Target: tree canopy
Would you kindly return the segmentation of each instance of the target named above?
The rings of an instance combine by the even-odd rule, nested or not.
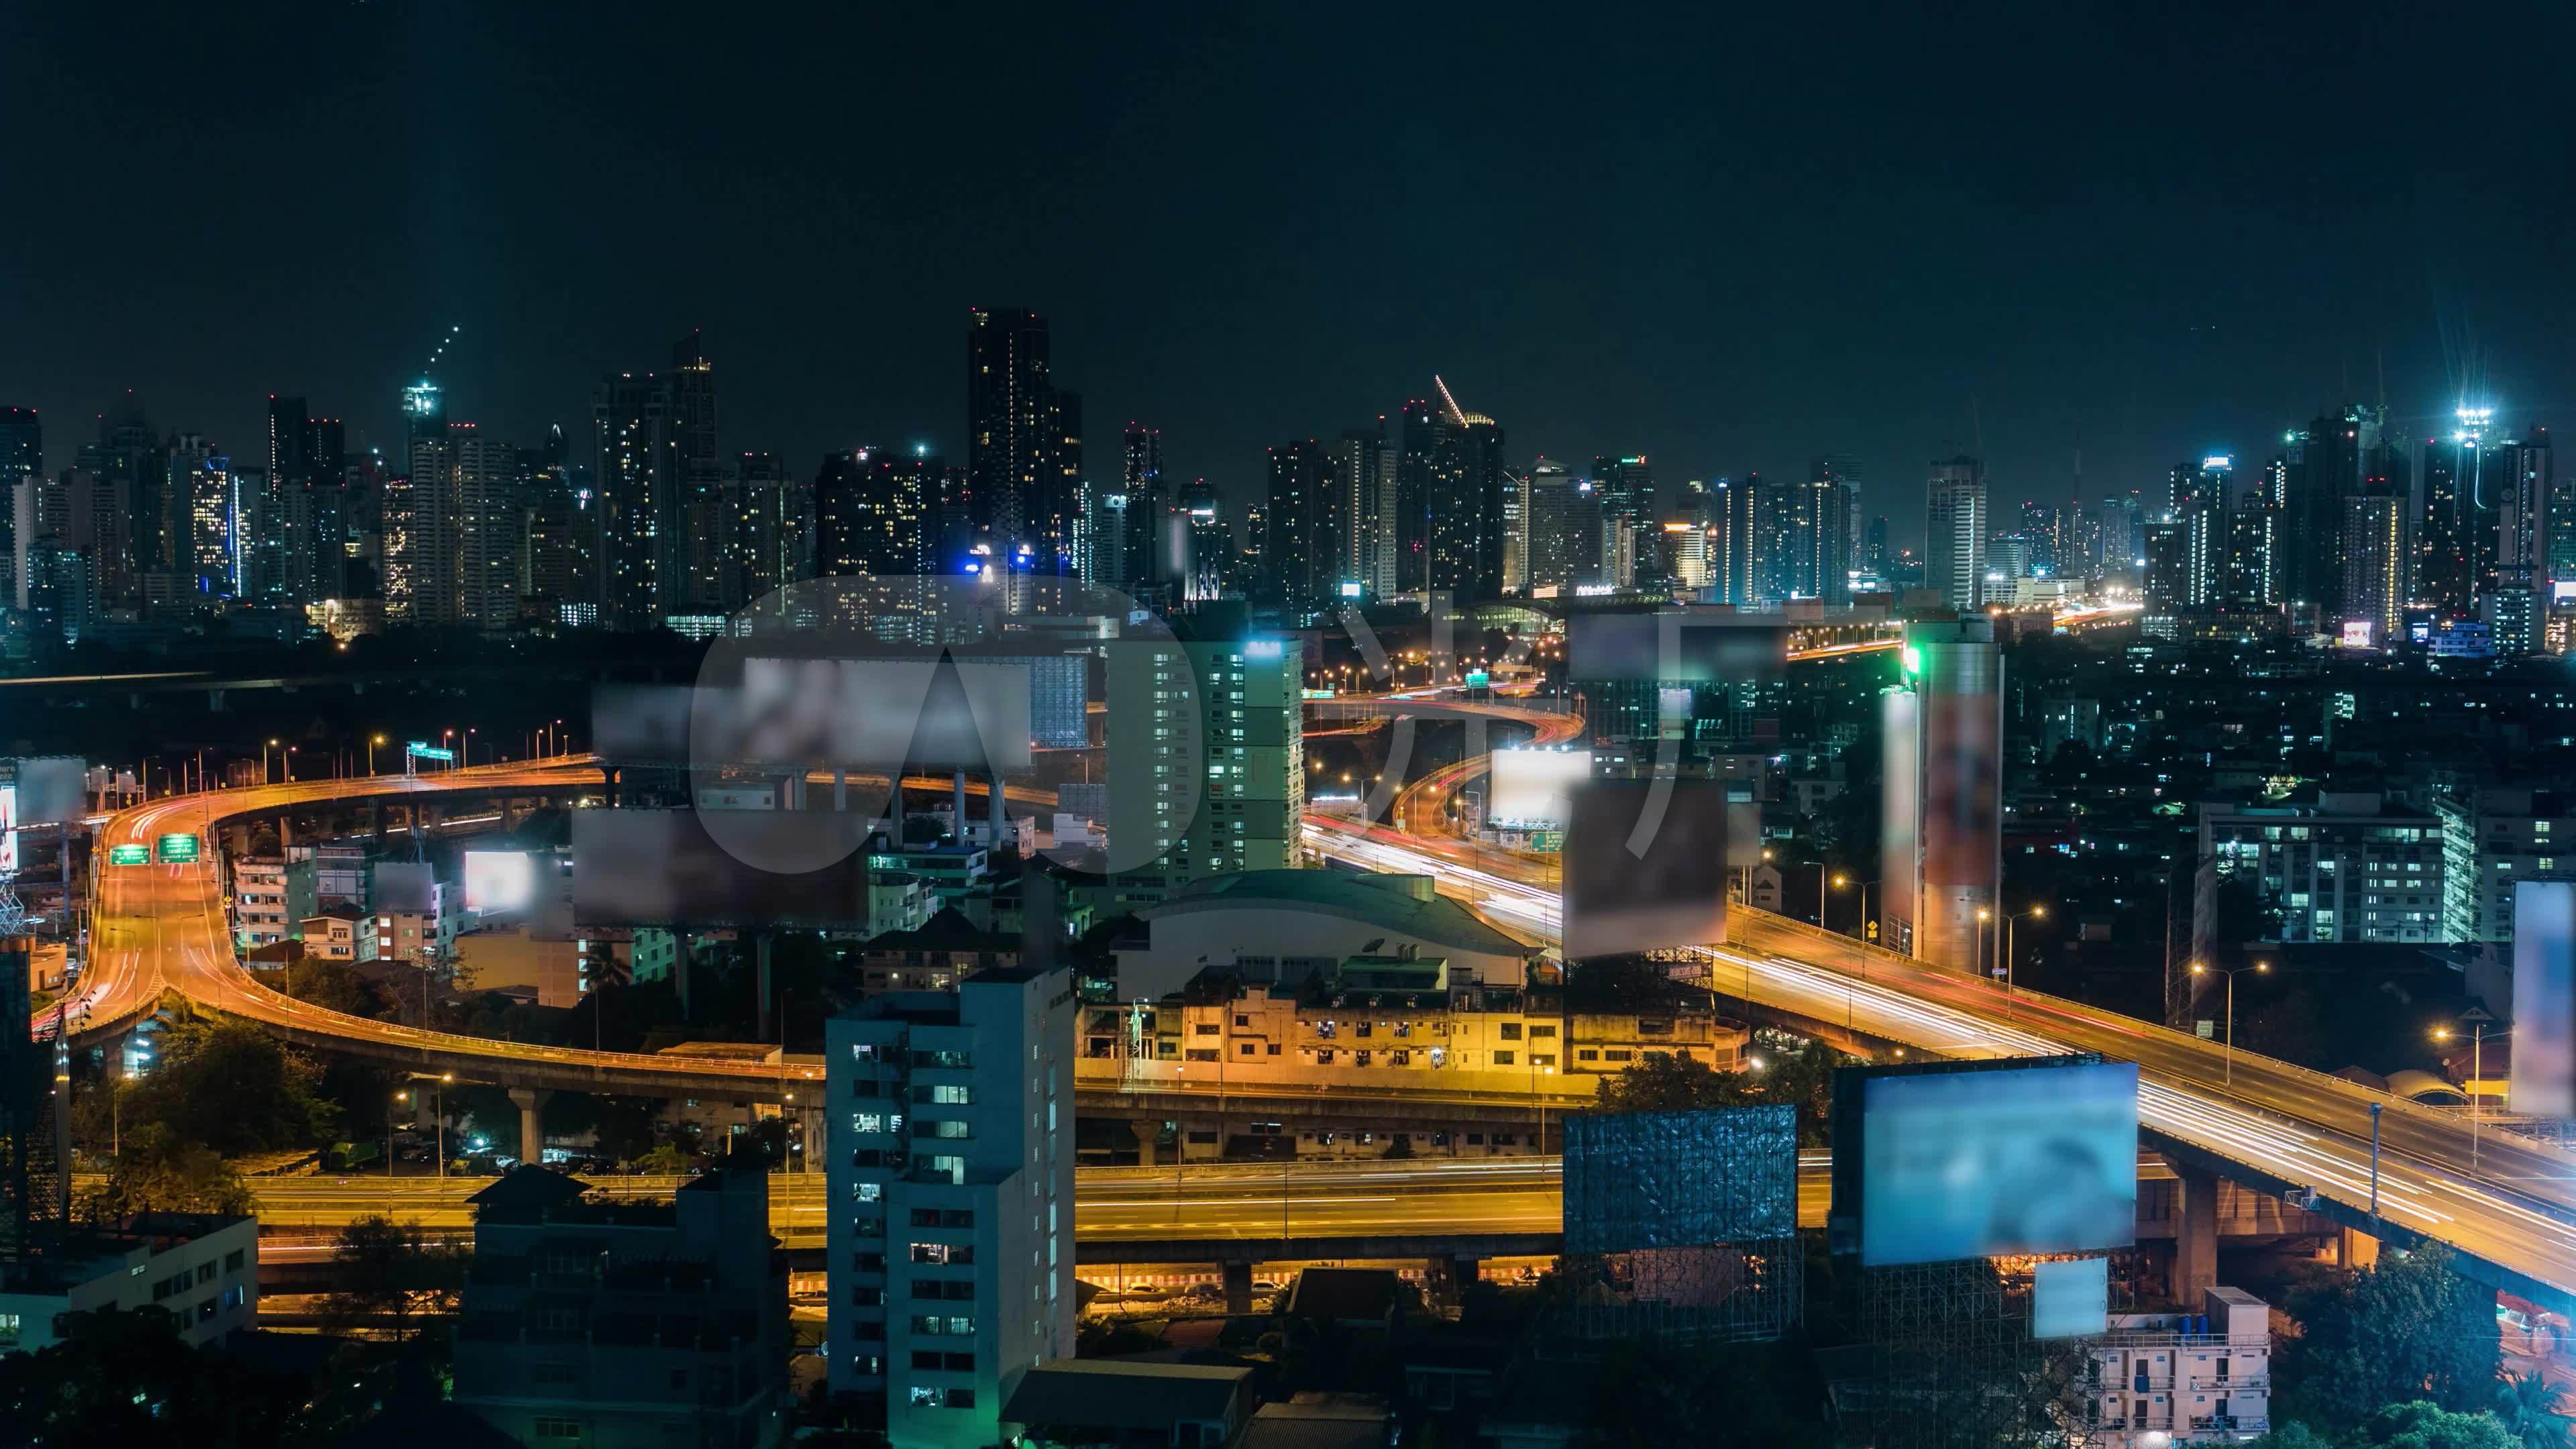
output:
[[[2283,1346],[2276,1372],[2281,1389],[2277,1402],[2293,1417],[2333,1430],[2354,1428],[2357,1417],[2377,1406],[2423,1401],[2455,1413],[2474,1413],[2493,1403],[2500,1357],[2493,1293],[2452,1271],[2449,1251],[2435,1246],[2406,1253],[2388,1252],[2371,1269],[2329,1276],[2291,1289],[2282,1306],[2304,1331]]]
[[[1599,1109],[1612,1112],[1669,1111],[1784,1104],[1797,1107],[1801,1144],[1820,1145],[1829,1113],[1833,1070],[1845,1060],[1824,1045],[1810,1042],[1803,1050],[1754,1049],[1762,1067],[1722,1073],[1695,1058],[1651,1053],[1622,1073],[1602,1076],[1597,1089]]]
[[[129,1132],[142,1123],[163,1125],[180,1141],[201,1146],[225,1156],[326,1145],[338,1128],[338,1109],[317,1095],[318,1067],[264,1032],[243,1023],[189,1018],[161,1033],[162,1059],[150,1075],[123,1089],[122,1112]]]

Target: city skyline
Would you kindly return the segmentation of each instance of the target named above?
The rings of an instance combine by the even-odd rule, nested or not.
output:
[[[731,445],[777,453],[794,472],[867,441],[966,456],[965,420],[946,359],[966,307],[1023,305],[1051,318],[1098,433],[1132,418],[1163,430],[1173,478],[1205,477],[1238,505],[1262,491],[1262,447],[1390,416],[1434,371],[1512,431],[1514,462],[1646,453],[1675,478],[1795,474],[1810,456],[1851,454],[1901,539],[1921,537],[1920,490],[1896,486],[1933,458],[1978,452],[1999,500],[2066,494],[2080,446],[2088,490],[2154,486],[2174,458],[2258,449],[2296,418],[2386,392],[2403,430],[2436,423],[2465,396],[2540,422],[2576,391],[2549,344],[2576,323],[2546,264],[2566,203],[2517,178],[2566,172],[2564,128],[2511,114],[2535,88],[2499,82],[2475,148],[2380,118],[2330,150],[2269,75],[2290,56],[2327,89],[2414,54],[2409,24],[2351,27],[2323,54],[2296,13],[2208,20],[2187,40],[2143,19],[2077,19],[2065,33],[1927,31],[1902,20],[1827,40],[1790,18],[1729,40],[1730,54],[1836,54],[1835,68],[1736,66],[1722,117],[1695,114],[1687,33],[1573,41],[1559,52],[1507,17],[1482,36],[1389,21],[1385,43],[1441,55],[1408,86],[1369,85],[1377,50],[1222,16],[1175,28],[1033,21],[1011,29],[984,70],[963,70],[943,22],[903,19],[882,33],[817,26],[792,55],[710,25],[689,74],[730,95],[756,74],[779,111],[753,120],[645,104],[676,63],[552,17],[461,12],[434,24],[381,6],[335,13],[291,32],[203,33],[183,11],[119,48],[131,114],[110,125],[81,85],[107,48],[84,16],[32,17],[4,65],[39,185],[137,163],[221,197],[258,191],[242,157],[293,156],[299,185],[267,192],[273,226],[14,230],[0,264],[47,285],[14,290],[1,317],[28,346],[0,370],[0,394],[70,424],[134,386],[158,422],[248,453],[268,391],[349,419],[352,445],[398,443],[398,391],[456,326],[441,366],[458,414],[522,444],[581,418],[590,384],[701,326],[726,381]],[[820,63],[847,43],[900,53],[862,172],[843,159]],[[194,93],[193,77],[281,64],[312,85],[230,107],[217,150],[186,125],[140,126]],[[1560,126],[1487,84],[1544,56],[1551,72],[1621,75],[1614,105]],[[581,198],[594,183],[630,188],[692,225],[673,245],[633,249]],[[1323,201],[1347,177],[1386,226],[1236,231],[1276,207]],[[1346,114],[1310,115],[1275,78],[1303,65],[1360,96]],[[987,72],[1040,82],[965,117],[927,100]],[[2123,54],[2130,72],[2079,92],[2080,56]],[[998,147],[1027,186],[967,184]],[[388,66],[421,82],[373,96],[359,77]],[[2499,53],[2502,72],[2541,64],[2538,42]],[[1423,167],[1477,182],[1415,187],[1397,180]],[[1552,226],[1588,214],[1631,224]]]

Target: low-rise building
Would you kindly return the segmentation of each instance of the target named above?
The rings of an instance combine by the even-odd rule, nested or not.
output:
[[[2269,1432],[2269,1306],[2241,1290],[2223,1286],[2208,1289],[2199,1313],[2111,1315],[2108,1333],[2088,1344],[2090,1358],[2085,1389],[2091,1432],[2086,1443],[2117,1449],[2172,1449],[2176,1446],[2230,1444]]]
[[[867,992],[945,990],[978,971],[1018,965],[1022,942],[1018,935],[984,931],[957,909],[944,909],[917,929],[892,931],[868,940],[859,955],[862,988]]]
[[[524,1166],[475,1195],[475,1245],[456,1330],[454,1402],[525,1444],[669,1444],[774,1446],[788,1431],[790,1342],[785,1258],[769,1231],[768,1177],[752,1170],[719,1169],[683,1185],[667,1205],[590,1199],[588,1185],[545,1169]]]
[[[462,894],[436,878],[427,864],[382,862],[374,866],[370,897],[376,916],[379,959],[421,964],[445,958],[451,950],[462,919]]]
[[[378,956],[377,917],[361,906],[344,903],[328,906],[299,922],[299,931],[308,959],[354,964],[376,961]]]
[[[0,1277],[0,1352],[41,1350],[59,1340],[63,1316],[76,1312],[160,1308],[171,1314],[185,1343],[202,1348],[254,1325],[258,1308],[258,1222],[249,1216],[153,1212],[139,1214],[93,1229],[46,1230],[39,1251]]]
[[[1405,954],[1353,956],[1295,989],[1244,980],[1239,973],[1210,969],[1180,991],[1153,1002],[1084,1007],[1080,1075],[1086,1082],[1210,1079],[1240,1085],[1441,1086],[1449,1090],[1518,1091],[1589,1099],[1596,1080],[1659,1055],[1690,1057],[1722,1071],[1742,1067],[1750,1036],[1746,1023],[1721,1015],[1709,989],[1642,973],[1617,979],[1589,973],[1564,986],[1499,987],[1459,978],[1443,958]],[[1217,1153],[1212,1134],[1201,1156]]]
[[[1430,876],[1285,869],[1242,872],[1199,880],[1140,913],[1146,932],[1144,945],[1117,951],[1120,1000],[1156,999],[1180,989],[1204,968],[1231,968],[1247,980],[1293,988],[1363,952],[1393,953],[1405,948],[1446,959],[1455,980],[1513,987],[1523,984],[1541,949],[1496,929],[1455,900],[1439,894]]]
[[[1197,1449],[1232,1449],[1254,1414],[1249,1367],[1086,1359],[1051,1362],[1026,1371],[1003,1408],[1002,1423],[1019,1428],[1016,1442],[1030,1449],[1086,1449],[1107,1445],[1193,1446]]]

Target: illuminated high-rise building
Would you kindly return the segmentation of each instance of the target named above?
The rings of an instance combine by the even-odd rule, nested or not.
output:
[[[1566,593],[1579,586],[1597,582],[1601,533],[1598,494],[1591,480],[1577,479],[1565,465],[1542,457],[1529,469],[1525,553],[1528,588]]]
[[[2424,502],[2416,548],[2416,592],[2420,600],[2460,619],[2474,614],[2477,596],[2490,584],[2496,556],[2498,519],[2496,494],[2502,489],[2503,450],[2489,447],[2493,416],[2488,409],[2463,407],[2456,412],[2456,426],[2448,435],[2427,440],[2423,448]]]
[[[1593,461],[1592,485],[1599,501],[1605,566],[1614,558],[1625,560],[1623,566],[1603,570],[1618,586],[1656,593],[1665,587],[1667,568],[1662,556],[1661,511],[1649,459],[1641,454],[1598,456]]]
[[[675,450],[669,386],[653,374],[622,373],[603,378],[594,391],[593,527],[597,541],[592,560],[596,581],[590,591],[597,604],[599,621],[609,628],[635,630],[653,628],[659,621],[660,523],[670,491]]]
[[[1425,526],[1425,585],[1462,603],[1493,598],[1501,592],[1503,541],[1503,498],[1506,484],[1505,431],[1492,417],[1462,409],[1443,387],[1441,406],[1434,419]]]
[[[452,579],[436,621],[494,632],[505,630],[517,622],[519,606],[519,555],[524,527],[518,503],[518,460],[515,450],[497,438],[485,437],[474,423],[460,421],[450,427],[453,457],[448,496],[441,500],[441,530],[451,536]]]
[[[1330,513],[1342,521],[1340,536],[1332,543],[1338,556],[1334,591],[1337,601],[1352,599],[1354,585],[1358,595],[1374,599],[1393,592],[1398,501],[1396,456],[1384,433],[1382,421],[1376,428],[1347,429],[1327,450]]]
[[[26,608],[24,554],[39,535],[36,522],[39,483],[43,476],[41,423],[35,408],[0,407],[0,603]]]
[[[1810,480],[1801,489],[1795,505],[1796,529],[1793,591],[1797,596],[1818,599],[1831,607],[1850,603],[1851,518],[1856,494],[1852,485],[1836,475],[1830,460],[1820,460],[1812,467]]]
[[[2279,484],[2284,502],[2284,592],[2301,625],[2323,630],[2343,617],[2344,557],[2344,498],[2370,495],[2364,485],[2366,459],[2381,446],[2382,408],[2355,404],[2284,433]]]
[[[713,366],[697,330],[675,343],[669,376],[671,449],[669,476],[658,503],[657,535],[660,545],[656,574],[660,608],[666,613],[706,613],[726,610],[740,602],[728,562],[737,511],[734,481],[718,445],[718,405]]]
[[[1983,607],[1989,525],[1986,484],[1979,459],[1963,455],[1931,464],[1927,487],[1926,587],[1938,591],[1949,607],[1965,610]]]
[[[978,512],[978,530],[989,536],[993,557],[1014,575],[1061,577],[1079,574],[1082,501],[1081,413],[1079,396],[1055,385],[1051,370],[1051,338],[1046,320],[1028,309],[970,309],[968,376],[968,486]]]
[[[1339,581],[1348,576],[1348,516],[1343,512],[1331,465],[1321,444],[1310,439],[1291,441],[1268,449],[1263,569],[1282,606],[1294,617],[1310,618],[1333,607]]]
[[[2531,427],[2520,436],[2500,441],[2493,451],[2496,525],[2495,584],[2496,588],[2540,586],[2545,594],[2551,570],[2552,537],[2563,523],[2550,512],[2555,483],[2550,436],[2545,428]],[[2565,524],[2576,528],[2576,519]]]
[[[813,491],[796,480],[773,452],[740,452],[734,469],[740,512],[738,535],[743,582],[739,590],[745,602],[752,602],[814,575],[815,508]]]

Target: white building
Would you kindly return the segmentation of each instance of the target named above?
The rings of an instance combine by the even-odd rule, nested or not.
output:
[[[300,921],[298,928],[308,956],[316,959],[352,964],[374,961],[377,957],[376,917],[355,904],[334,904]]]
[[[156,1306],[171,1313],[185,1342],[204,1347],[255,1324],[258,1298],[258,1220],[213,1214],[144,1213],[99,1230],[68,1233],[51,1254],[0,1285],[0,1352],[41,1350],[59,1340],[63,1315],[112,1308],[131,1311]]]
[[[952,992],[892,993],[873,997],[827,1024],[830,1307],[825,1351],[832,1392],[883,1406],[888,1439],[898,1449],[967,1449],[1001,1442],[1001,1411],[1030,1366],[1074,1355],[1073,984],[1068,972],[1010,968],[977,973]]]
[[[1960,609],[1979,608],[1984,604],[1989,517],[1986,485],[1979,460],[1963,456],[1932,464],[1927,485],[1926,588],[1938,592],[1947,606]]]
[[[2108,1332],[2092,1344],[2088,1402],[2095,1433],[2086,1442],[2100,1449],[2181,1449],[2185,1446],[2234,1444],[2269,1432],[2270,1309],[2261,1301],[2233,1287],[2208,1288],[2199,1314],[2113,1314]]]

